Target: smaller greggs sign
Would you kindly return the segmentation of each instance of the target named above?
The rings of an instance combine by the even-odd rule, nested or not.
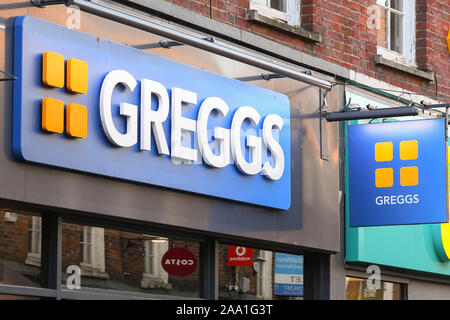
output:
[[[228,266],[252,266],[253,264],[253,249],[244,247],[234,246],[230,245],[229,247],[228,245]]]
[[[388,122],[379,124],[349,125],[348,136],[350,227],[412,224],[437,223],[447,222],[447,179],[445,119]]]
[[[281,94],[173,61],[130,47],[104,40],[31,17],[17,17],[14,26],[14,73],[19,78],[14,85],[13,153],[18,159],[38,163],[224,198],[280,209],[289,209],[291,199],[290,164],[290,107],[288,98]]]

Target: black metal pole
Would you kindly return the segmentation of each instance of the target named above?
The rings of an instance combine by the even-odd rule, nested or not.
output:
[[[394,108],[386,108],[373,110],[363,111],[357,111],[337,112],[329,113],[325,114],[326,120],[330,122],[339,121],[352,120],[367,119],[384,118],[406,116],[417,116],[419,112],[417,107],[398,107]]]

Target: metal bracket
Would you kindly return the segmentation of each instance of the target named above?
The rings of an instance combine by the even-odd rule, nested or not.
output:
[[[31,4],[37,7],[41,8],[45,8],[46,5],[56,5],[63,4],[69,7],[70,6],[73,4],[73,0],[30,0]]]
[[[0,81],[11,81],[18,80],[18,78],[4,71],[0,70],[0,73],[2,73],[7,77],[5,78],[0,78]]]
[[[234,79],[245,82],[251,81],[264,80],[268,81],[272,79],[282,78],[286,78],[285,76],[273,73],[262,73],[259,75],[254,76],[242,77],[234,78]],[[312,75],[312,71],[310,70],[305,70],[303,73],[310,75]]]
[[[328,146],[328,132],[326,129],[327,122],[325,117],[323,115],[325,111],[323,110],[325,106],[328,110],[329,108],[326,98],[326,94],[327,95],[329,91],[325,91],[324,95],[322,97],[322,89],[319,89],[319,115],[320,113],[319,122],[319,128],[320,150],[320,158],[323,160],[328,161],[330,160],[330,156]]]
[[[143,49],[141,50],[149,49],[160,48],[164,48],[168,49],[175,46],[181,46],[185,45],[184,43],[176,41],[168,40],[163,39],[156,43],[144,44],[132,46],[133,47],[137,49]],[[209,42],[214,43],[215,41],[214,37],[207,37],[202,39]]]

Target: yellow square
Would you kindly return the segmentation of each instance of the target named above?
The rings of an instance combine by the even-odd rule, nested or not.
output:
[[[413,160],[418,158],[418,142],[415,140],[409,140],[407,141],[401,141],[400,144],[400,159],[403,160]]]
[[[87,134],[87,109],[85,106],[73,103],[69,103],[67,106],[67,124],[66,133],[70,136],[80,138],[86,138]]]
[[[72,92],[77,93],[86,94],[88,86],[88,64],[84,61],[76,59],[68,59],[67,64],[67,89]]]
[[[392,142],[380,142],[375,144],[375,161],[379,162],[382,161],[392,161],[393,159],[393,146]]]
[[[64,105],[63,101],[56,99],[47,97],[42,100],[42,126],[43,130],[56,133],[62,133],[64,129]]]
[[[392,187],[393,185],[393,169],[391,168],[379,168],[381,169],[376,169],[375,174],[375,184],[377,188]]]
[[[419,184],[418,167],[413,166],[415,167],[404,167],[400,168],[400,182],[401,186],[415,186]]]
[[[60,88],[64,87],[64,75],[65,71],[64,58],[62,55],[48,51],[43,53],[42,64],[42,80],[44,84],[48,86]]]

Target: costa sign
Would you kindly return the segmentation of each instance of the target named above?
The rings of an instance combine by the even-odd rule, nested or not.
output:
[[[229,247],[228,245],[228,266],[252,266],[253,262],[253,249],[244,247],[234,246],[230,245]]]
[[[187,249],[183,248],[172,248],[167,251],[162,258],[161,263],[164,270],[171,275],[178,276],[186,276],[194,272],[198,265],[198,261],[194,254]]]

